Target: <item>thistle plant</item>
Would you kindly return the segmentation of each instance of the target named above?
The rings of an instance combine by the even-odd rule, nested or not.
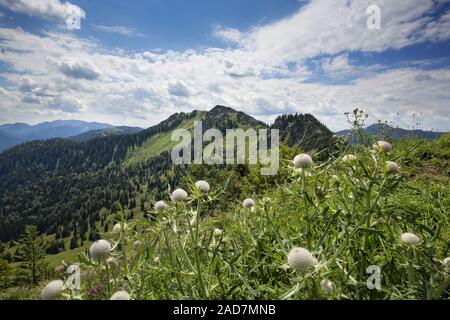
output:
[[[364,143],[346,146],[339,155],[324,162],[312,161],[319,158],[313,151],[307,154],[297,150],[282,160],[280,171],[286,174],[281,181],[276,181],[270,189],[258,190],[258,185],[239,195],[243,202],[234,201],[228,211],[216,210],[215,206],[229,191],[226,184],[218,185],[207,177],[187,177],[178,188],[155,201],[148,213],[153,219],[142,217],[127,221],[122,207],[119,211],[119,226],[106,245],[103,239],[91,246],[90,257],[85,256],[82,265],[86,274],[92,274],[93,280],[86,284],[85,291],[95,288],[98,283],[105,285],[98,295],[103,299],[118,297],[142,299],[440,299],[448,297],[450,271],[448,254],[449,232],[448,209],[450,205],[445,186],[429,183],[425,189],[406,182],[409,175],[407,161],[417,149],[416,144],[398,149],[398,144],[363,135],[362,126],[367,115],[357,109],[354,129]],[[370,266],[377,266],[381,271],[381,288],[373,289],[367,288]]]

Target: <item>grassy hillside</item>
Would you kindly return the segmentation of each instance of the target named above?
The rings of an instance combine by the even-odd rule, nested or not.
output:
[[[442,263],[449,254],[450,228],[448,213],[450,206],[450,181],[449,176],[450,134],[431,141],[409,139],[395,143],[392,153],[388,154],[359,146],[352,146],[332,161],[315,163],[313,167],[302,170],[293,167],[290,161],[292,153],[284,152],[283,167],[271,186],[256,185],[253,191],[236,198],[232,209],[225,211],[215,210],[231,190],[219,171],[208,176],[212,188],[208,195],[202,194],[193,185],[183,184],[191,196],[179,204],[168,201],[169,206],[164,212],[151,212],[161,219],[155,222],[143,217],[126,221],[130,228],[125,233],[101,235],[116,247],[111,254],[115,261],[108,270],[104,269],[104,263],[93,260],[86,256],[81,260],[84,279],[80,297],[84,299],[108,299],[116,290],[125,289],[135,299],[389,299],[449,299],[449,267]],[[287,258],[294,247],[305,247],[314,258],[303,260],[315,265],[302,270],[295,270]],[[380,266],[382,276],[380,290],[367,289],[367,267],[372,265]],[[418,235],[419,243],[411,246],[402,241],[401,235],[408,232]],[[253,198],[256,204],[251,210],[243,209],[239,201],[246,196]],[[399,173],[386,172],[387,160],[396,162],[400,168]],[[260,184],[252,178],[255,168],[243,177],[243,183]],[[353,154],[358,158],[349,162],[343,161],[343,154]],[[111,282],[104,283],[107,272]]]
[[[164,152],[170,151],[178,142],[171,141],[172,132],[178,129],[188,129],[192,134],[194,126],[194,121],[200,121],[205,116],[205,112],[198,112],[194,117],[187,119],[183,120],[177,127],[172,130],[164,132],[158,133],[144,141],[141,146],[135,147],[130,148],[123,163],[124,166],[128,166],[133,165],[144,162],[151,158]]]

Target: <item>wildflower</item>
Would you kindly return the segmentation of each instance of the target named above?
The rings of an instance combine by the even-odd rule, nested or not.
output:
[[[405,243],[410,246],[414,246],[419,244],[420,240],[418,236],[412,233],[403,233],[401,236],[401,240]]]
[[[387,172],[392,173],[398,173],[399,171],[399,167],[395,162],[391,161],[388,161],[387,160],[386,165]]]
[[[174,202],[177,202],[185,200],[188,196],[187,192],[185,190],[181,189],[177,189],[175,190],[174,190],[171,196],[171,200]]]
[[[119,291],[118,291],[111,296],[110,300],[131,300],[129,293],[123,290]]]
[[[135,242],[134,240],[133,246],[135,249],[139,248],[141,245],[142,244],[140,240],[136,240]]]
[[[128,230],[128,226],[127,223],[124,223],[123,225],[123,229],[121,223],[118,223],[114,225],[113,230],[112,232],[115,233],[121,233],[119,232],[124,231]]]
[[[217,237],[220,237],[223,233],[223,231],[221,229],[217,228],[215,228],[213,232],[213,235]]]
[[[322,279],[320,283],[321,288],[323,289],[326,294],[332,294],[333,292],[333,282],[327,279]]]
[[[255,203],[253,199],[249,198],[248,198],[244,200],[242,204],[245,209],[252,209],[250,208],[254,207]]]
[[[386,153],[393,151],[391,150],[393,149],[391,144],[385,141],[378,141],[374,146],[375,148]]]
[[[312,166],[313,162],[311,157],[307,154],[300,154],[296,156],[293,161],[294,166],[298,168],[304,168]]]
[[[101,239],[94,242],[91,246],[89,250],[89,253],[92,259],[99,261],[104,260],[111,252],[111,247],[110,243],[106,240]]]
[[[443,260],[443,265],[446,267],[450,267],[450,257],[448,257]]]
[[[153,261],[155,262],[153,263],[159,263],[160,261],[160,257],[158,256],[156,257],[155,257]]]
[[[288,257],[288,264],[292,269],[299,270],[304,270],[310,267],[314,266],[318,263],[317,259],[315,259],[307,249],[303,248],[294,248],[289,252]]]
[[[201,192],[206,193],[210,191],[210,186],[208,182],[203,180],[200,180],[195,183],[196,186]]]
[[[49,283],[45,286],[41,292],[41,299],[44,300],[56,300],[61,297],[63,286],[64,284],[62,280],[54,280]]]
[[[347,154],[349,155],[345,155],[342,159],[343,162],[351,162],[356,160],[357,158],[356,156],[352,154]]]
[[[157,211],[162,211],[166,209],[167,207],[167,205],[164,200],[163,202],[162,200],[157,202],[156,202],[154,206],[154,210]]]

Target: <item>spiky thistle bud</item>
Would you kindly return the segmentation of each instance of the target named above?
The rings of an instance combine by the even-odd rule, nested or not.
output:
[[[403,233],[401,236],[401,240],[406,244],[410,246],[414,246],[419,244],[420,240],[418,236],[412,233],[406,232],[408,233]]]
[[[300,154],[294,157],[296,158],[293,159],[293,163],[296,168],[304,168],[312,166],[313,164],[312,158],[307,154]]]
[[[333,282],[327,279],[323,279],[322,281],[321,279],[320,285],[323,290],[326,294],[332,294],[333,292],[333,286],[334,286]]]
[[[129,293],[123,290],[119,291],[118,291],[111,296],[110,300],[131,300]]]
[[[185,200],[188,196],[187,192],[185,190],[178,188],[172,192],[171,199],[173,202],[177,202]]]
[[[111,252],[112,249],[110,243],[106,240],[101,239],[94,242],[91,246],[89,250],[90,257],[94,260],[99,261],[105,260]]]
[[[443,265],[448,268],[450,267],[450,257],[448,257],[443,260]]]
[[[393,148],[391,144],[385,141],[378,141],[375,145],[374,144],[375,148],[386,153],[391,152]]]
[[[167,205],[164,200],[163,202],[162,200],[157,202],[156,202],[154,206],[154,210],[157,211],[162,211],[166,209],[167,207]]]
[[[289,252],[288,257],[288,264],[292,269],[299,270],[304,270],[310,267],[315,266],[318,262],[307,249],[303,248],[294,248]]]
[[[399,167],[396,162],[391,161],[387,161],[386,164],[386,168],[387,172],[392,173],[398,173],[399,171]]]
[[[349,155],[345,155],[342,159],[343,162],[352,162],[356,160],[357,158],[356,156],[352,154],[347,154]]]
[[[210,191],[210,186],[208,182],[203,180],[200,180],[195,183],[196,186],[201,192],[206,193]]]
[[[245,209],[250,209],[254,207],[255,203],[253,199],[249,198],[248,198],[244,200],[242,204]]]
[[[125,224],[124,222],[123,227],[121,223],[116,223],[113,228],[112,232],[115,233],[120,233],[122,231],[126,231],[128,230],[128,226],[126,222]]]
[[[41,299],[44,300],[56,300],[60,298],[62,293],[62,291],[64,284],[62,280],[53,280],[44,287],[41,292]]]
[[[136,240],[135,242],[134,240],[133,247],[136,249],[140,248],[142,244],[140,240]]]

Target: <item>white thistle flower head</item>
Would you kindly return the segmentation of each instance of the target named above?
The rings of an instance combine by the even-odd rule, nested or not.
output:
[[[111,252],[112,248],[111,249],[111,244],[106,240],[101,239],[94,242],[91,246],[89,250],[89,255],[90,253],[91,258],[97,261],[101,261],[107,258],[108,256]]]
[[[195,185],[201,192],[206,193],[210,191],[210,186],[208,182],[203,180],[200,180],[196,182]]]
[[[153,263],[159,263],[160,261],[160,257],[158,256],[156,257],[155,257],[153,261],[155,262]]]
[[[134,240],[133,246],[135,249],[139,248],[142,244],[140,240],[136,240],[135,242]]]
[[[398,173],[399,171],[399,167],[396,162],[391,161],[387,161],[386,164],[386,168],[387,172],[392,173]]]
[[[294,157],[296,158],[293,159],[293,163],[296,168],[302,168],[311,167],[313,164],[312,158],[307,154],[300,154]]]
[[[448,268],[450,267],[450,257],[448,257],[443,260],[443,265]]]
[[[171,196],[171,200],[174,202],[177,202],[185,200],[188,197],[188,193],[184,190],[179,188],[175,190],[174,190]]]
[[[401,240],[406,244],[410,246],[414,246],[419,244],[420,240],[418,236],[412,233],[406,232],[408,233],[403,233],[401,236]]]
[[[347,154],[349,155],[345,155],[342,159],[343,162],[352,162],[356,160],[357,158],[356,156],[352,154]]]
[[[318,262],[307,249],[303,248],[294,248],[289,252],[288,257],[288,264],[290,268],[297,270],[305,270],[310,267],[314,266],[318,264]]]
[[[62,280],[55,280],[50,282],[45,286],[41,292],[41,299],[44,300],[56,300],[60,298],[62,293],[62,291],[64,284]]]
[[[242,204],[245,209],[250,209],[254,207],[255,205],[255,203],[253,199],[249,198],[248,198],[244,200]]]
[[[386,153],[391,152],[393,148],[391,144],[385,141],[379,141],[374,145],[376,148],[376,149],[380,150]]]
[[[222,236],[223,232],[221,229],[217,228],[215,228],[213,232],[213,235],[217,237],[218,237]]]
[[[110,300],[131,300],[129,293],[123,290],[119,291],[118,291],[111,296]]]
[[[167,205],[164,200],[163,202],[162,200],[157,202],[156,202],[154,206],[154,210],[157,211],[162,211],[166,209],[167,207]]]
[[[323,279],[322,281],[321,279],[320,285],[323,290],[326,294],[332,294],[333,292],[333,286],[334,286],[333,282],[327,279]]]
[[[116,223],[113,228],[113,233],[120,233],[122,231],[126,231],[128,230],[128,226],[126,222],[125,224],[124,222],[123,227],[122,229],[122,224],[120,223]]]

